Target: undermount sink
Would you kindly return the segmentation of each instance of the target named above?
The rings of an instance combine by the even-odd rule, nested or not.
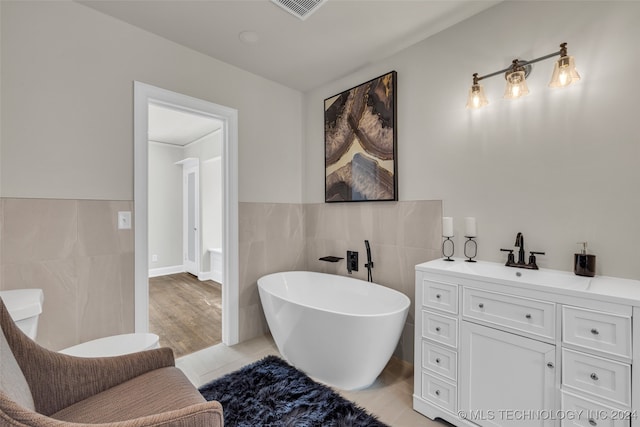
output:
[[[521,269],[512,267],[507,267],[502,264],[487,262],[481,262],[471,263],[460,260],[453,263],[447,270],[471,275],[518,282],[545,286],[557,287],[567,289],[585,290],[590,286],[591,278],[587,277],[577,276],[569,272],[542,269],[538,270]]]

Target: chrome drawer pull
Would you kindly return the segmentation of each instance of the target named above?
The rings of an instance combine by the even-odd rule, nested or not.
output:
[[[592,418],[591,419],[590,417],[588,421],[591,426],[597,426],[597,422]]]
[[[594,335],[599,335],[599,331],[595,328],[591,329],[590,332]]]
[[[599,379],[596,373],[591,373],[590,378],[595,381],[597,381]]]
[[[525,316],[527,319],[531,319],[532,317],[532,315],[527,313]]]

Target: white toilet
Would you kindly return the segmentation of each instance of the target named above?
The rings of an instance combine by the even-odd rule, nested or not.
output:
[[[90,358],[95,357],[106,357],[123,355],[151,349],[159,348],[159,339],[158,335],[150,333],[131,333],[104,337],[83,343],[61,350],[60,353],[73,356]]]
[[[60,351],[60,353],[80,357],[102,357],[123,355],[155,348],[159,348],[159,335],[148,333],[132,333],[105,337],[76,345]],[[17,290],[0,291],[0,295],[12,318],[20,329],[33,340],[36,340],[39,316],[42,312],[44,297],[42,289],[21,289]]]
[[[42,312],[42,308],[44,297],[42,289],[21,289],[17,290],[0,291],[0,295],[12,318],[23,332],[32,339],[35,340],[37,333],[39,316]]]

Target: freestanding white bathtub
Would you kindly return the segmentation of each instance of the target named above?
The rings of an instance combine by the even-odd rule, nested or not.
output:
[[[334,275],[301,271],[276,273],[259,278],[258,284],[261,301],[271,333],[281,354],[292,364],[318,380],[341,389],[348,390],[364,388],[374,382],[390,358],[397,344],[406,319],[410,301],[406,295],[392,289],[357,279]]]

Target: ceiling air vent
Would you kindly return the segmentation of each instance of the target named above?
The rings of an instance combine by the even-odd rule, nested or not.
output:
[[[288,12],[302,20],[304,20],[310,16],[314,12],[324,3],[328,0],[271,0],[272,2]]]

